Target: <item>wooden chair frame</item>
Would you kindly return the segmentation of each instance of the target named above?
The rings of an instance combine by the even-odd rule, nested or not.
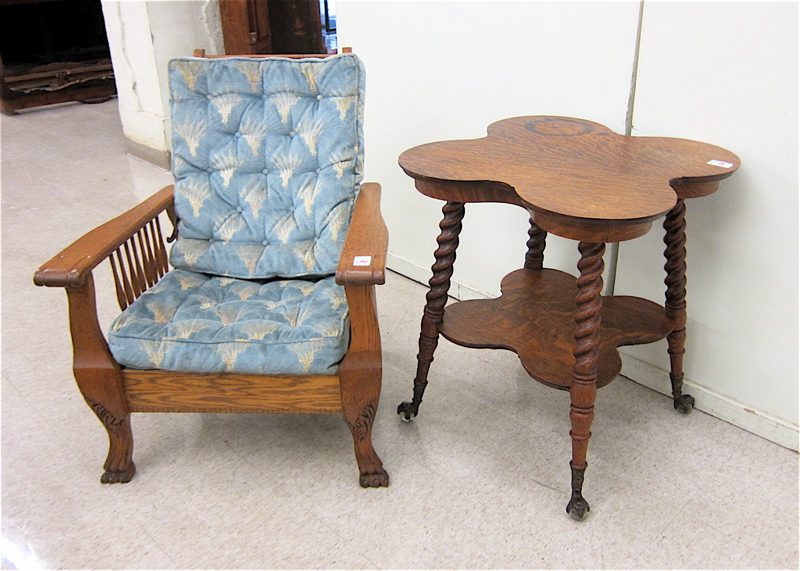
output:
[[[109,451],[101,481],[105,483],[129,482],[135,473],[130,417],[132,412],[288,413],[342,414],[353,436],[361,487],[388,486],[389,477],[373,447],[371,435],[381,389],[381,345],[374,286],[384,283],[388,233],[380,211],[380,185],[366,182],[360,190],[335,276],[336,283],[344,286],[350,314],[351,343],[336,375],[290,375],[200,374],[122,368],[112,355],[98,320],[92,270],[105,260],[110,259],[120,308],[124,309],[168,271],[166,244],[178,233],[164,239],[159,218],[163,212],[177,229],[171,184],[127,212],[89,232],[41,267],[34,276],[35,285],[65,288],[68,297],[69,319],[74,354],[73,373],[82,394],[109,434]],[[370,256],[370,265],[354,265],[354,257]]]
[[[108,258],[112,264],[119,303],[123,309],[168,271],[166,247],[158,215],[166,212],[175,223],[172,184],[129,211],[86,234],[40,268],[34,276],[35,285],[65,288],[68,297],[69,317],[74,356],[73,373],[84,398],[106,428],[110,440],[102,483],[129,482],[135,472],[130,416],[132,412],[235,412],[343,414],[353,436],[362,487],[386,486],[389,479],[372,445],[371,430],[378,405],[381,386],[381,345],[374,286],[384,283],[388,233],[380,212],[380,185],[366,182],[359,193],[335,278],[345,289],[351,320],[351,344],[337,375],[275,376],[232,374],[194,374],[154,370],[134,370],[121,367],[113,358],[98,320],[92,270]],[[355,256],[371,256],[370,266],[353,266]]]

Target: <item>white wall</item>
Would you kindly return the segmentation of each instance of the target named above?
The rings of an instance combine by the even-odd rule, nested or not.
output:
[[[743,167],[711,197],[689,201],[689,334],[685,370],[698,407],[792,448],[797,448],[797,211],[797,4],[646,2],[634,119],[635,134],[693,138],[728,148],[742,157]],[[546,3],[542,2],[356,2],[337,0],[339,45],[353,47],[367,65],[366,178],[384,185],[383,211],[390,231],[391,267],[424,282],[428,279],[442,203],[419,195],[395,162],[403,149],[434,140],[481,137],[490,122],[515,115],[549,114],[584,117],[624,133],[637,27],[639,2]],[[524,210],[504,205],[468,205],[454,279],[465,286],[456,294],[498,293],[499,279],[522,264],[528,219]],[[621,246],[617,291],[663,301],[663,246],[658,224],[649,235]],[[663,343],[629,350],[624,372],[667,393],[667,351]],[[573,272],[577,256],[575,242],[549,237],[546,264]]]
[[[174,57],[191,56],[195,48],[204,48],[210,54],[222,53],[222,37],[217,0],[101,0],[117,86],[121,120],[125,136],[134,144],[129,148],[134,154],[151,150],[165,157],[170,148],[167,70],[167,62]]]
[[[159,78],[155,63],[155,56],[152,41],[148,41],[151,36],[146,2],[128,2],[113,0],[103,0],[102,5],[117,87],[120,113],[125,136],[134,142],[154,149],[167,150],[164,127],[165,111],[161,95]]]
[[[399,153],[410,147],[434,140],[483,137],[489,123],[511,116],[544,114],[578,116],[624,131],[638,20],[638,2],[547,3],[543,2],[354,2],[337,0],[339,46],[351,46],[364,61],[367,70],[366,137],[366,177],[383,183],[383,209],[390,232],[391,267],[427,283],[443,203],[420,195],[396,164]],[[500,278],[521,266],[526,249],[528,214],[519,207],[496,204],[468,204],[453,280],[480,292],[498,294]],[[572,271],[579,257],[575,243],[553,236],[548,238],[548,265]],[[473,293],[461,290],[461,298]]]
[[[720,145],[738,154],[743,167],[710,197],[687,201],[687,227],[689,323],[685,369],[695,397],[733,417],[735,423],[797,448],[798,392],[798,3],[645,3],[633,134],[686,137]],[[621,244],[616,292],[638,295],[661,301],[664,288],[658,272],[662,262],[653,255],[663,249],[659,233],[651,232],[646,238]],[[667,367],[665,343],[626,349],[635,358],[662,369]],[[634,362],[640,380],[649,384],[651,373]],[[794,434],[780,428],[794,425]]]

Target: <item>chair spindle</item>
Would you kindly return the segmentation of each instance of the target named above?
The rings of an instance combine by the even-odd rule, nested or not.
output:
[[[120,308],[124,310],[149,288],[156,284],[159,280],[169,269],[167,253],[158,217],[149,222],[138,231],[109,256],[115,285],[117,298]]]
[[[160,223],[158,217],[151,222],[151,228],[153,228],[157,237],[154,240],[158,251],[158,255],[160,274],[162,277],[169,270],[168,259],[165,243],[162,233]]]
[[[109,256],[115,285],[116,294],[119,306],[123,311],[128,305],[128,299],[122,279],[120,277],[121,270],[118,271],[117,265],[114,260],[114,254],[119,255],[119,249]]]
[[[137,239],[142,258],[141,262],[145,284],[147,288],[151,287],[155,282],[153,278],[152,265],[151,259],[153,254],[150,251],[149,244],[144,227],[137,232]]]

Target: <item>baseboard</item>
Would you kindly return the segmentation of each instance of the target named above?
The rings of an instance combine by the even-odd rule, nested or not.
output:
[[[773,417],[762,411],[756,410],[696,383],[687,378],[684,382],[685,392],[692,395],[695,400],[695,408],[706,413],[773,442],[791,450],[798,451],[800,438],[800,428],[790,423]],[[671,396],[671,389],[668,372],[625,353],[623,348],[620,352],[622,359],[622,375],[638,383],[664,395]]]
[[[412,280],[427,286],[432,274],[430,268],[425,268],[394,254],[389,253],[387,257],[387,268]],[[455,280],[451,280],[451,285],[448,295],[458,300],[479,299],[483,299],[496,297],[488,293],[482,292]]]
[[[155,165],[167,171],[171,170],[171,155],[169,151],[161,151],[135,142],[126,138],[126,152],[131,155]]]
[[[796,426],[744,405],[687,379],[683,382],[687,393],[695,397],[695,408],[738,427],[792,450],[799,451],[800,429]],[[622,358],[622,375],[640,384],[667,396],[672,396],[668,372],[624,353],[624,348],[620,351]],[[431,276],[431,270],[420,266],[390,252],[387,259],[389,269],[413,280],[426,285]],[[493,296],[453,280],[449,294],[457,300],[488,298]]]

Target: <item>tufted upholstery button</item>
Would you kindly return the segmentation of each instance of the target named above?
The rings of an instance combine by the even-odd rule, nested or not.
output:
[[[307,66],[276,59],[257,63],[204,59],[200,74],[187,93],[187,82],[177,81],[180,96],[174,96],[175,126],[185,134],[176,134],[186,158],[177,157],[181,171],[188,175],[176,185],[176,196],[182,196],[176,207],[192,224],[191,238],[184,243],[189,255],[177,256],[182,269],[217,275],[240,271],[254,279],[268,279],[278,272],[301,276],[335,272],[339,243],[331,243],[331,235],[318,220],[331,220],[340,213],[345,221],[353,204],[354,182],[360,178],[354,169],[363,154],[351,155],[362,134],[356,111],[361,109],[361,73],[352,74],[352,63],[340,57],[313,63],[316,81],[303,74]],[[200,255],[200,245],[213,235],[215,239],[208,255]],[[348,111],[343,118],[335,103],[344,97],[348,98]],[[323,245],[309,251],[296,245],[314,242]],[[195,217],[193,211],[202,205],[202,214]],[[329,179],[322,190],[319,178]],[[190,62],[190,71],[202,66]],[[242,193],[252,200],[250,204],[242,198]],[[239,73],[246,68],[249,76]]]

